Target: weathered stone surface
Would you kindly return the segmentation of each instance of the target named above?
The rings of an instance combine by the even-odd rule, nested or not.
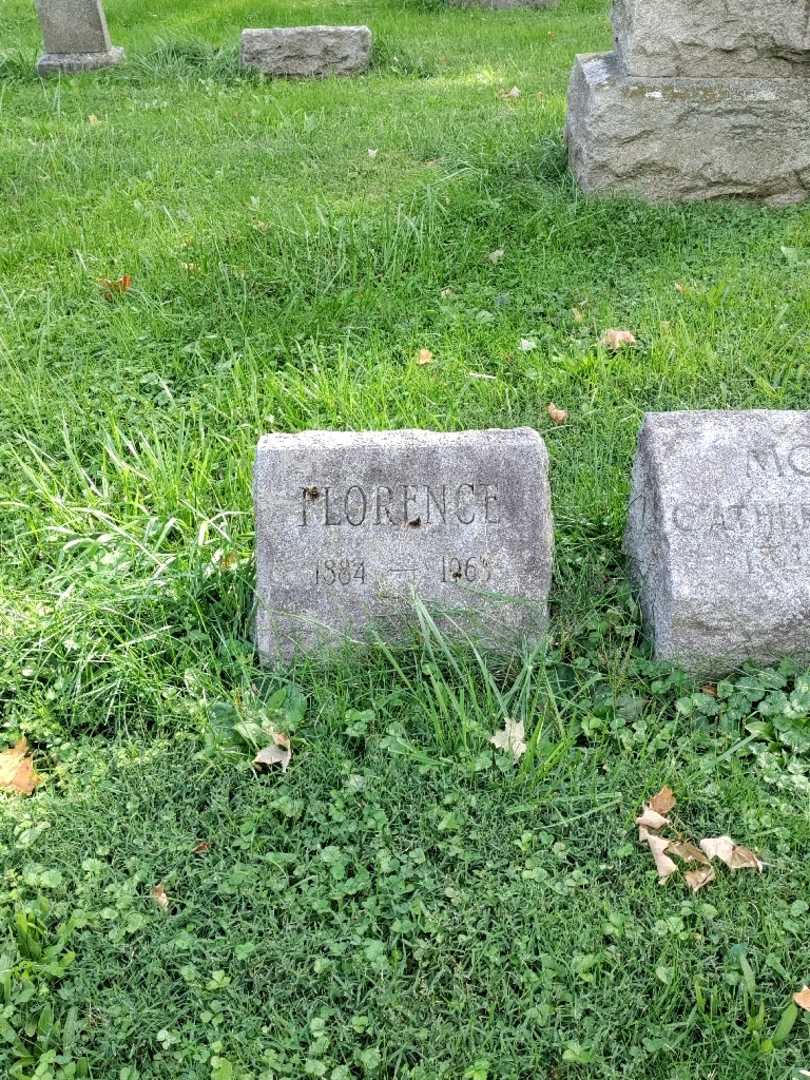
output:
[[[37,7],[43,35],[45,52],[56,54],[105,53],[112,48],[104,13],[100,0],[37,0]]]
[[[371,30],[365,26],[307,26],[269,29],[244,29],[241,36],[241,62],[244,67],[252,68],[270,76],[293,77],[306,77],[336,75],[351,75],[365,72],[369,67],[372,39]]]
[[[703,674],[721,674],[748,660],[769,664],[783,657],[810,658],[810,412],[730,411],[647,414],[641,431],[635,463],[626,544],[632,575],[657,656]]]
[[[805,0],[615,0],[613,14],[616,48],[628,74],[652,77],[810,77],[810,4]]]
[[[254,475],[257,539],[257,638],[260,655],[267,663],[348,640],[360,643],[374,637],[397,641],[416,626],[413,597],[419,597],[448,633],[466,632],[495,647],[542,636],[546,626],[553,543],[545,445],[535,430],[524,429],[446,433],[416,430],[355,433],[318,431],[264,436],[259,443]]]
[[[123,49],[112,46],[103,9],[100,0],[37,0],[37,10],[43,34],[45,53],[38,61],[37,69],[40,74],[71,73],[111,66],[123,59]]]
[[[692,200],[734,196],[761,199],[777,206],[800,202],[810,195],[810,79],[648,79],[624,76],[615,53],[577,56],[569,87],[567,137],[570,167],[585,192],[635,194],[651,200]]]
[[[110,67],[119,63],[125,57],[123,48],[113,46],[106,52],[59,54],[45,54],[40,57],[37,63],[37,73],[43,76],[58,74],[75,74]]]

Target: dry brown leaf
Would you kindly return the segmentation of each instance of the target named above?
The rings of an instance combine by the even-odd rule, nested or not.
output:
[[[673,873],[677,871],[677,866],[665,853],[669,845],[670,841],[664,838],[654,835],[648,835],[647,841],[654,859],[660,882],[664,882]]]
[[[497,265],[503,257],[504,257],[505,253],[504,249],[495,249],[488,254],[487,258],[493,265]]]
[[[207,853],[210,849],[210,841],[200,840],[194,846],[192,850],[194,854],[202,855]]]
[[[274,745],[266,747],[258,751],[254,759],[254,764],[267,766],[280,765],[283,772],[287,771],[292,755],[289,738],[284,733],[274,732],[273,737]]]
[[[616,351],[626,346],[636,345],[636,338],[630,331],[619,329],[607,329],[602,334],[599,343],[605,348]]]
[[[728,866],[731,867],[734,848],[734,844],[732,840],[728,835],[714,838],[705,838],[699,842],[699,846],[706,856],[710,859],[718,858]]]
[[[151,893],[151,900],[162,910],[168,910],[169,904],[169,899],[162,881],[152,888]]]
[[[701,692],[706,695],[715,698],[717,697],[717,688],[715,684],[706,684],[701,687]]]
[[[683,861],[689,863],[697,863],[701,865],[709,866],[709,860],[705,854],[695,845],[690,841],[676,841],[669,845],[668,852],[674,855]]]
[[[425,348],[419,350],[416,361],[417,365],[425,366],[432,363],[434,358],[432,352]]]
[[[114,280],[106,278],[100,278],[98,282],[102,289],[105,300],[111,301],[117,296],[123,295],[131,289],[132,285],[132,277],[128,274],[124,274],[119,278]]]
[[[232,550],[224,554],[219,563],[220,570],[228,571],[233,570],[239,563],[239,552],[233,549]]]
[[[547,407],[547,413],[554,424],[561,425],[565,423],[569,415],[567,410],[559,408],[554,402],[550,402]]]
[[[657,832],[662,828],[670,824],[669,819],[647,806],[644,809],[641,815],[635,819],[635,824],[653,832]]]
[[[665,785],[646,804],[648,808],[660,814],[666,814],[676,806],[676,798],[673,791],[669,786]]]
[[[732,852],[730,867],[732,871],[749,868],[754,869],[761,873],[764,865],[760,859],[749,849],[740,845],[735,845]]]
[[[527,750],[527,744],[525,738],[524,724],[507,718],[504,723],[504,729],[491,736],[489,741],[498,749],[511,753],[516,763]]]
[[[685,879],[693,893],[696,893],[715,879],[715,872],[712,866],[703,866],[685,874]]]
[[[793,1001],[801,1008],[806,1011],[810,1011],[810,987],[806,986],[803,986],[802,990],[793,995]]]
[[[27,740],[23,737],[14,746],[0,753],[0,790],[13,794],[30,795],[41,781],[41,777],[36,773],[33,767],[33,760],[30,755]]]

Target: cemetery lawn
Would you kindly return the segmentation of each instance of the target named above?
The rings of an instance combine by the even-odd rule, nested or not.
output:
[[[312,1077],[492,1078],[785,1078],[810,1065],[810,1013],[791,1008],[791,996],[810,980],[807,696],[799,686],[797,723],[768,750],[748,732],[759,702],[794,676],[754,673],[707,692],[649,663],[624,575],[621,542],[634,441],[644,410],[688,407],[807,408],[810,373],[810,209],[772,212],[747,204],[658,207],[583,199],[567,176],[561,132],[567,76],[574,54],[610,47],[604,0],[564,0],[559,12],[468,12],[382,0],[254,5],[247,0],[108,0],[110,31],[129,61],[106,74],[43,83],[32,74],[39,42],[30,0],[5,0],[0,13],[0,744],[26,736],[44,780],[30,798],[0,795],[0,1076],[235,1080]],[[370,652],[263,675],[251,646],[253,450],[260,432],[319,428],[470,427],[536,426],[548,441],[557,539],[552,641],[547,654],[493,661],[427,636],[397,654]],[[242,25],[368,21],[378,38],[374,71],[357,81],[267,84],[238,73],[235,45]],[[676,825],[693,839],[727,833],[768,860],[765,873],[726,871],[694,897],[680,875],[662,888],[632,823],[643,802],[666,782],[677,792]],[[233,725],[270,720],[293,735],[290,770],[257,776]],[[507,717],[524,721],[530,747],[518,766],[487,741]],[[606,328],[630,329],[638,344],[614,353],[598,344]],[[545,412],[550,401],[570,414],[558,427]]]

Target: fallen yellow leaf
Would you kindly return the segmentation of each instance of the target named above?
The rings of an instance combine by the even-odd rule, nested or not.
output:
[[[558,425],[563,425],[568,418],[568,414],[567,410],[559,408],[553,401],[547,405],[547,412],[552,422]]]
[[[33,760],[29,754],[27,740],[23,737],[14,746],[0,753],[0,790],[15,794],[30,795],[41,781],[41,777],[33,770]]]
[[[275,732],[272,737],[274,745],[263,748],[258,751],[254,759],[254,764],[267,766],[280,765],[283,772],[287,771],[292,755],[289,737],[280,732]]]
[[[169,904],[169,899],[162,881],[152,888],[151,893],[151,900],[162,910],[168,910]]]
[[[647,841],[654,859],[660,882],[664,882],[673,873],[677,871],[677,866],[665,853],[670,843],[667,839],[654,835],[647,835]]]
[[[709,859],[699,848],[689,841],[677,841],[670,844],[668,852],[674,855],[683,861],[689,863],[697,863],[701,865],[709,865]]]
[[[804,986],[801,991],[794,994],[793,997],[794,1002],[801,1008],[806,1011],[810,1011],[810,987]]]
[[[731,867],[734,845],[732,839],[728,836],[723,836],[712,838],[705,838],[699,842],[699,846],[706,856],[710,859],[718,858],[728,866]]]
[[[649,808],[661,814],[667,814],[676,804],[676,799],[671,787],[664,785],[659,792],[650,799],[647,805]]]
[[[516,722],[508,718],[504,721],[504,730],[495,733],[489,740],[496,748],[511,753],[515,762],[519,761],[527,748],[524,725],[522,722]]]
[[[421,348],[417,356],[416,363],[419,365],[426,365],[432,363],[434,358],[432,352],[425,348]]]
[[[730,867],[732,871],[749,868],[754,869],[761,873],[764,865],[758,857],[749,849],[740,845],[735,845],[732,852]]]
[[[644,809],[641,815],[635,819],[635,824],[645,829],[656,832],[669,824],[669,819],[647,806]]]
[[[703,866],[685,874],[685,879],[693,893],[696,893],[702,888],[712,882],[715,878],[715,870],[710,866]]]
[[[629,330],[615,329],[608,329],[603,332],[599,343],[605,348],[616,351],[626,346],[631,346],[637,343],[634,335]]]

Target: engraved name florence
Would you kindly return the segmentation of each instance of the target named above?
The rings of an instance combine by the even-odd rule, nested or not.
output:
[[[432,526],[472,526],[477,524],[498,525],[501,521],[498,486],[490,483],[463,482],[448,484],[400,484],[360,485],[309,484],[301,488],[299,498],[301,517],[298,524],[301,528],[346,526],[350,528],[388,526],[418,530]],[[482,552],[448,550],[435,558],[426,560],[414,555],[410,565],[377,566],[377,570],[393,582],[404,586],[422,571],[442,582],[451,584],[488,585],[493,579],[492,559]],[[368,583],[366,559],[322,557],[314,565],[314,583],[319,586],[336,587],[362,587]]]
[[[497,484],[466,482],[440,485],[417,484],[363,485],[358,483],[342,486],[311,484],[300,488],[300,527],[371,526],[395,526],[416,528],[438,524],[447,525],[500,524],[500,508]]]

